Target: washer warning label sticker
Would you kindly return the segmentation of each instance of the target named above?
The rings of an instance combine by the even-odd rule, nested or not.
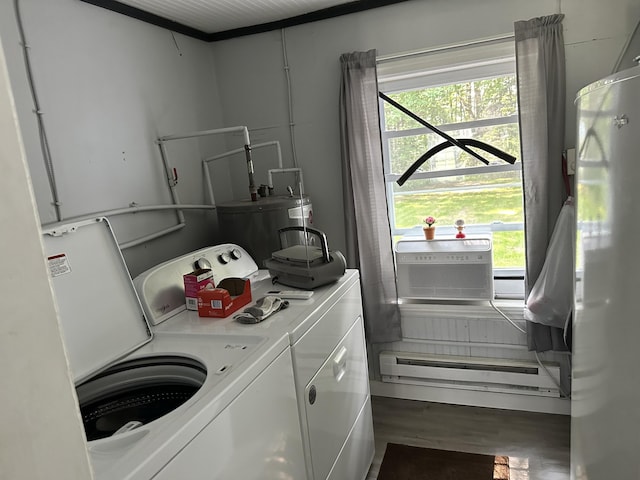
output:
[[[70,273],[71,271],[66,254],[61,254],[53,256],[47,258],[48,263],[51,276],[56,277],[65,274]]]

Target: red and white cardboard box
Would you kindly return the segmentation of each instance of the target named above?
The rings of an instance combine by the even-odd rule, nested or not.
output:
[[[251,302],[251,288],[249,279],[233,278],[226,278],[219,282],[217,288],[209,287],[201,290],[197,293],[198,301],[198,313],[200,317],[207,317],[224,318]]]
[[[197,310],[198,306],[197,293],[209,285],[215,286],[213,280],[213,272],[209,269],[199,269],[184,275],[183,275],[185,295],[185,302],[187,310]]]

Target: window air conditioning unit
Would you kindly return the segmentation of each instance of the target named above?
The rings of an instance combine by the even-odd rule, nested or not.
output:
[[[493,300],[494,294],[491,238],[476,238],[474,239],[437,239],[433,240],[415,239],[403,239],[398,241],[395,248],[398,294],[400,298],[422,300]]]

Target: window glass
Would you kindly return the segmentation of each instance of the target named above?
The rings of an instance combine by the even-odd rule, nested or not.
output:
[[[439,125],[506,117],[517,114],[517,92],[514,74],[499,77],[413,90],[396,93],[389,96],[432,125]],[[385,104],[385,130],[390,131],[421,127],[421,124],[389,104]]]
[[[388,136],[389,173],[401,174],[430,149],[445,141],[442,137],[434,133],[419,133],[413,134],[409,132],[401,136]],[[516,123],[485,126],[478,126],[455,130],[448,130],[447,134],[457,139],[466,138],[479,140],[512,155],[518,159],[520,146],[518,127]],[[478,167],[482,165],[477,159],[461,149],[450,147],[438,153],[421,165],[417,172],[426,172],[459,168],[467,168]],[[504,161],[479,149],[474,150],[481,155],[492,165],[502,166],[506,165]]]
[[[497,173],[460,175],[426,179],[409,180],[401,187],[394,182],[389,185],[393,190],[392,196],[393,204],[389,207],[394,211],[393,223],[395,235],[414,234],[421,235],[422,222],[427,214],[437,218],[437,227],[445,234],[455,235],[454,224],[457,219],[463,218],[466,226],[465,231],[471,235],[491,233],[493,241],[494,268],[522,268],[524,264],[524,236],[523,232],[521,175],[518,170]]]

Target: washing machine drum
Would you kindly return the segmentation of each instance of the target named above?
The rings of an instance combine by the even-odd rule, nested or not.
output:
[[[206,378],[206,368],[201,363],[189,358],[176,356],[156,356],[130,360],[115,365],[80,385],[76,388],[86,435],[88,441],[100,439],[128,431],[149,423],[167,414],[186,402],[199,390]]]

